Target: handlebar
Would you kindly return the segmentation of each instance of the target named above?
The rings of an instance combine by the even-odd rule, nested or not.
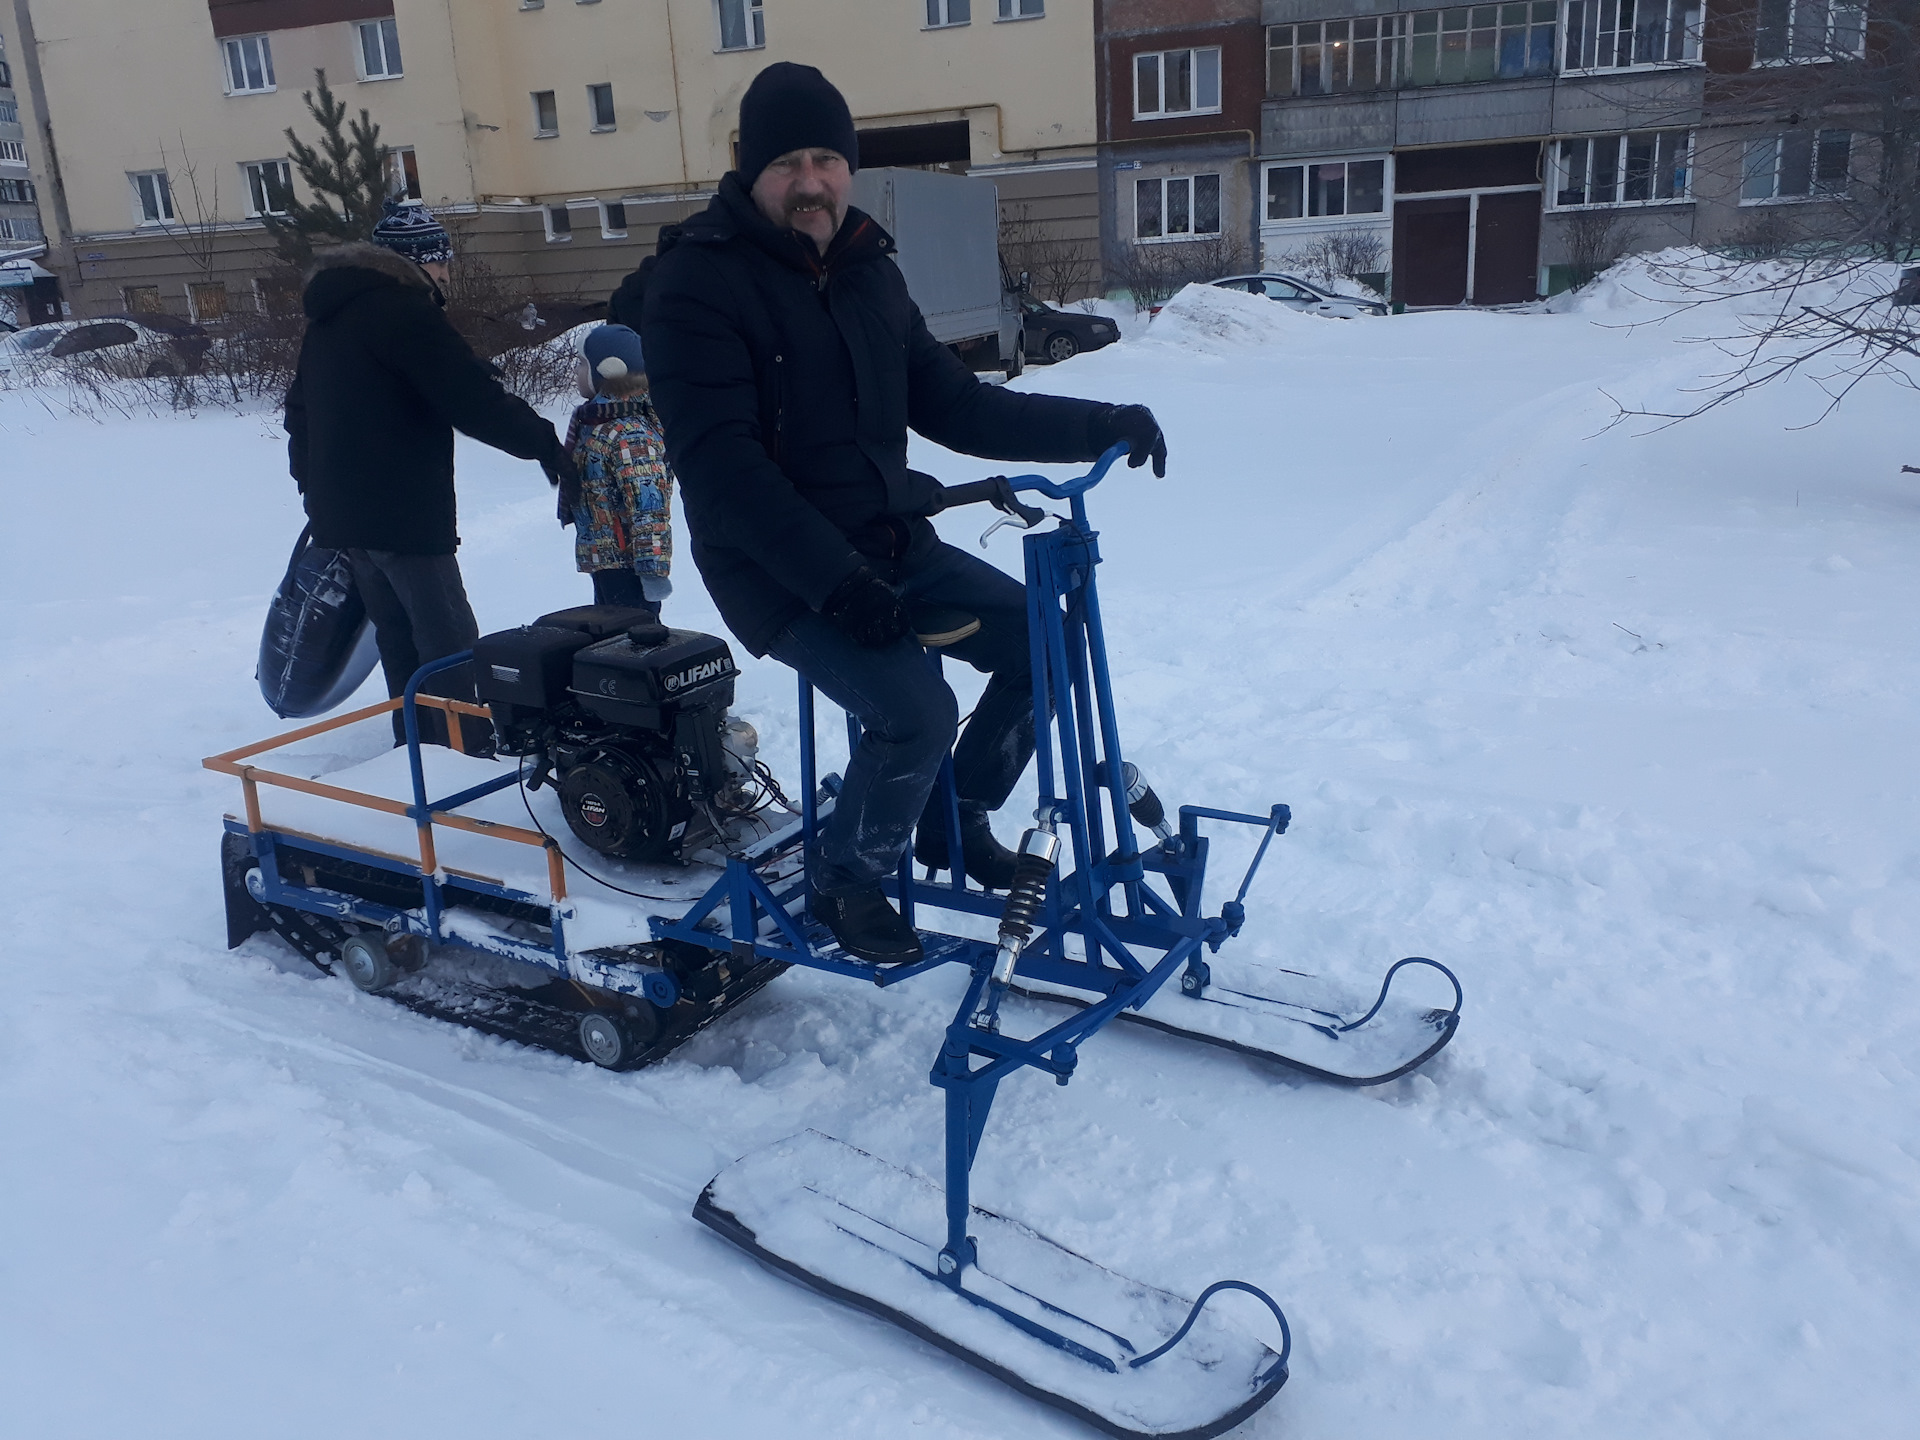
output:
[[[1098,484],[1116,461],[1128,453],[1128,445],[1123,440],[1108,448],[1085,475],[1057,483],[1037,474],[1007,477],[1011,486],[1016,492],[1033,492],[1055,500],[1069,499],[1083,494]]]
[[[1126,442],[1119,442],[1103,453],[1086,474],[1063,482],[1053,482],[1040,475],[998,476],[941,488],[941,509],[987,501],[1006,512],[1033,512],[1026,522],[1030,526],[1043,517],[1033,507],[1021,506],[1011,498],[1015,492],[1032,492],[1058,501],[1083,494],[1101,481],[1112,465],[1129,450]]]

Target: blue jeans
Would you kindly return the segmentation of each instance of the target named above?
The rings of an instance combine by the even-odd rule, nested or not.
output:
[[[867,886],[895,870],[932,793],[942,759],[953,749],[956,794],[991,811],[1005,802],[1033,754],[1035,737],[1025,589],[1005,573],[954,547],[940,543],[922,560],[910,560],[896,587],[908,602],[925,601],[979,617],[982,629],[942,651],[989,675],[989,682],[956,746],[957,700],[922,648],[910,636],[885,647],[861,647],[818,612],[801,615],[775,638],[768,653],[806,676],[827,697],[860,720],[864,732],[848,766],[834,812],[822,832],[812,871],[815,890],[831,895]]]

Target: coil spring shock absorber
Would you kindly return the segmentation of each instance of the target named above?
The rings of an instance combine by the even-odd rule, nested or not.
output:
[[[1054,870],[1061,843],[1048,820],[1024,832],[1017,850],[1016,870],[998,929],[998,947],[988,985],[984,987],[970,1022],[977,1028],[990,1031],[997,1028],[997,1008],[1013,977],[1017,961],[1033,931],[1033,924],[1044,901],[1047,882]]]

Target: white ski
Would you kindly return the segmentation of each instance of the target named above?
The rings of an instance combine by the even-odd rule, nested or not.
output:
[[[1355,1085],[1381,1084],[1412,1071],[1447,1045],[1459,1025],[1460,990],[1450,971],[1418,957],[1399,962],[1389,970],[1377,1008],[1373,997],[1320,977],[1229,957],[1210,960],[1211,978],[1198,997],[1184,993],[1171,980],[1139,1010],[1123,1010],[1117,1018],[1276,1062],[1326,1080]],[[1403,999],[1389,988],[1396,970],[1409,965],[1431,966],[1453,983],[1454,1005],[1445,1010]],[[1016,995],[1083,1006],[1090,1003],[1088,993],[1023,978],[1013,987]]]
[[[834,1298],[868,1311],[978,1366],[1030,1396],[1067,1410],[1113,1436],[1203,1440],[1231,1428],[1265,1403],[1286,1382],[1284,1359],[1217,1308],[1203,1309],[1184,1338],[1168,1352],[1136,1368],[1131,1364],[1173,1337],[1194,1308],[1192,1302],[1116,1274],[1002,1216],[974,1207],[968,1227],[977,1243],[979,1263],[962,1271],[962,1294],[939,1276],[939,1256],[946,1228],[944,1195],[937,1185],[811,1129],[736,1161],[707,1185],[694,1211],[697,1218],[749,1253]]]

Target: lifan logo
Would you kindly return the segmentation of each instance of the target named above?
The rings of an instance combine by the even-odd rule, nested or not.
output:
[[[666,677],[665,686],[668,693],[691,687],[720,676],[732,673],[731,661],[725,657],[718,657]]]

